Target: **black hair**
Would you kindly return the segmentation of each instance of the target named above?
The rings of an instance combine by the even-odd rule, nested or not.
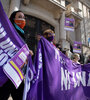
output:
[[[23,11],[19,10],[18,11],[14,11],[11,15],[9,19],[10,19],[11,23],[14,24],[14,19],[16,15],[16,13],[21,12]]]
[[[66,54],[66,51],[62,51],[63,54]]]
[[[54,45],[61,51],[62,51],[61,44],[57,43]]]
[[[57,47],[61,44],[59,44],[57,42],[56,47]]]

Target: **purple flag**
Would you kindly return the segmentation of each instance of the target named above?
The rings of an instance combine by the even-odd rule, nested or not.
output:
[[[27,99],[25,100],[86,100],[86,96],[89,96],[85,94],[85,91],[88,91],[88,89],[84,90],[83,87],[89,87],[90,89],[90,84],[89,79],[90,81],[90,75],[88,75],[88,79],[86,79],[86,77],[87,71],[83,71],[80,64],[73,63],[72,61],[59,51],[58,51],[56,47],[54,46],[44,38],[42,37],[40,41],[39,42],[37,51],[36,56],[35,62],[35,66],[36,74],[35,72],[33,78],[30,83],[31,85],[30,89],[27,94]],[[88,66],[89,71],[90,70],[90,66]],[[88,81],[86,84],[86,80]],[[90,91],[89,94],[90,96]]]
[[[82,66],[82,71],[86,72],[86,76],[85,77],[87,86],[83,86],[84,92],[86,96],[90,99],[90,63],[83,65]]]
[[[26,100],[27,94],[30,88],[30,81],[33,79],[35,71],[34,73],[34,65],[33,67],[31,56],[29,54],[28,58],[28,62],[27,66],[26,75],[25,85],[23,97],[23,100]]]
[[[17,52],[18,51],[19,51],[21,47],[25,44],[24,42],[18,34],[10,22],[6,14],[5,13],[1,4],[1,1],[0,3],[0,86],[2,86],[8,79],[6,75],[5,75],[3,71],[3,67]]]

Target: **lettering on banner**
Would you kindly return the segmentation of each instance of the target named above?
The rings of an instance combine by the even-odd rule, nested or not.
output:
[[[42,56],[41,49],[39,49],[39,58],[38,71],[37,76],[33,81],[34,84],[35,82],[35,81],[39,79],[40,71],[42,67]]]
[[[90,74],[89,72],[89,76],[87,84],[86,83],[86,72],[85,71],[79,72],[74,73],[76,72],[69,72],[69,71],[64,69],[64,68],[61,67],[61,90],[69,90],[71,88],[70,85],[71,84],[73,84],[73,87],[76,88],[78,86],[79,87],[81,83],[83,86],[90,86]],[[71,76],[72,74],[72,78]]]
[[[0,40],[2,39],[2,41],[0,41],[0,61],[0,66],[2,66],[6,63],[9,58],[14,56],[18,50],[11,40],[10,39],[9,37],[6,38],[7,33],[6,32],[4,28],[0,22]]]

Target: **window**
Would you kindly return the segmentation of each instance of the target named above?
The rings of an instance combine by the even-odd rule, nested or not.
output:
[[[65,7],[65,0],[61,0],[61,5]]]
[[[44,30],[49,28],[53,30],[54,30],[54,27],[48,23],[42,20],[35,17],[29,15],[25,15],[26,17],[26,25],[24,29],[26,34],[25,35],[26,39],[26,43],[27,43],[29,48],[32,50],[33,50],[34,54],[36,52],[37,44],[38,42],[36,38],[37,34],[41,34],[42,35]]]
[[[86,7],[87,6],[83,5],[83,13],[84,17],[87,17],[87,12]]]
[[[78,2],[78,6],[81,11],[82,9],[82,3],[80,2]]]
[[[65,6],[69,5],[71,3],[69,1],[65,0]]]
[[[83,17],[83,4],[80,2],[78,2],[78,7],[81,11],[78,12],[81,17]]]
[[[87,18],[90,18],[90,9],[87,8]]]

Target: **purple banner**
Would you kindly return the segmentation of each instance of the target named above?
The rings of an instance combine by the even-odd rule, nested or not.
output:
[[[6,75],[5,75],[3,71],[3,67],[6,63],[7,65],[7,63],[20,49],[25,43],[24,42],[20,37],[10,22],[6,14],[5,13],[1,4],[1,1],[0,3],[0,86],[2,86],[8,79]]]
[[[88,64],[82,65],[82,71],[85,72],[86,72],[86,73],[85,77],[87,86],[83,86],[84,92],[86,97],[89,98],[88,100],[90,100],[90,67],[90,63]]]
[[[65,25],[64,29],[68,31],[74,31],[75,21],[74,19],[70,18],[65,18]]]
[[[34,74],[36,74],[34,67],[32,63],[32,59],[30,55],[28,57],[29,60],[28,61],[26,74],[25,85],[23,97],[23,100],[26,100],[28,91],[30,90],[30,83],[33,78],[34,78]]]
[[[87,89],[90,88],[90,75],[89,71],[87,74],[88,69],[90,72],[90,64],[87,65],[85,65],[89,67],[86,69],[85,70],[83,66],[82,68],[80,64],[73,63],[72,61],[59,51],[58,52],[57,48],[50,43],[44,38],[42,37],[38,45],[37,54],[36,52],[35,67],[35,73],[32,75],[31,73],[30,77],[33,76],[33,77],[30,81],[30,85],[29,85],[30,89],[28,91],[27,95],[27,99],[25,100],[88,100],[85,98],[89,97],[90,93],[90,90]],[[30,72],[33,72],[34,71],[31,69],[29,69],[33,71]],[[88,91],[88,95],[87,93]],[[31,88],[30,86],[31,85]]]
[[[21,69],[23,69],[23,66],[25,63],[29,54],[29,50],[27,45],[25,45],[14,55],[15,56],[11,58],[9,62],[5,65],[4,65],[3,69],[8,78],[12,81],[16,88],[18,88],[24,78],[24,77],[23,73]]]

